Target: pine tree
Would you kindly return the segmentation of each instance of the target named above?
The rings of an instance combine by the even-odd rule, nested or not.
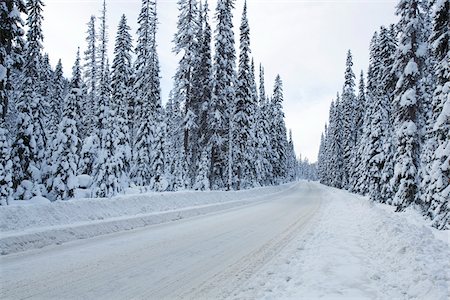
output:
[[[4,205],[8,205],[12,197],[13,191],[12,171],[13,167],[13,163],[10,156],[11,150],[11,145],[10,145],[5,123],[4,124],[3,117],[0,126],[0,206]]]
[[[196,95],[196,79],[196,68],[199,64],[199,58],[198,51],[199,47],[197,35],[201,27],[199,23],[197,1],[195,0],[178,0],[179,15],[177,26],[177,32],[174,38],[174,50],[175,54],[184,53],[179,63],[174,79],[176,81],[173,95],[184,108],[183,115],[184,141],[183,141],[185,157],[187,164],[189,177],[193,178],[195,172],[195,168],[198,149],[197,143],[198,139],[198,116],[199,112],[198,107],[199,95]]]
[[[211,161],[212,169],[210,183],[214,189],[220,189],[226,187],[230,190],[232,179],[232,172],[231,168],[232,164],[231,149],[232,140],[230,136],[231,134],[231,124],[235,92],[236,78],[235,63],[236,57],[234,45],[234,36],[232,20],[232,10],[234,7],[234,0],[219,0],[217,4],[216,13],[216,19],[218,23],[216,28],[214,66],[214,87],[211,102],[209,121],[209,129],[211,133],[212,152]]]
[[[77,176],[78,172],[79,154],[81,144],[78,131],[77,124],[80,117],[80,104],[83,103],[83,91],[82,76],[80,66],[80,54],[78,50],[69,89],[69,93],[64,101],[64,107],[61,121],[58,126],[58,130],[53,142],[52,163],[52,174],[51,195],[54,200],[66,200],[75,197],[75,190],[78,186]]]
[[[400,18],[397,28],[400,36],[398,49],[395,57],[394,70],[399,77],[395,90],[394,109],[396,140],[394,160],[395,164],[394,171],[394,185],[396,192],[393,202],[399,211],[415,202],[418,190],[417,181],[417,176],[419,165],[419,145],[420,139],[418,129],[418,114],[422,99],[420,92],[419,81],[421,77],[424,62],[418,47],[423,47],[424,39],[423,32],[421,32],[423,18],[419,1],[415,0],[409,1],[401,0],[397,7],[397,14]]]
[[[14,87],[12,84],[12,73],[20,68],[23,62],[22,54],[24,45],[22,37],[24,33],[22,28],[23,22],[20,13],[26,13],[26,6],[22,0],[16,0],[14,1],[7,1],[0,6],[0,18],[2,22],[0,26],[0,111],[1,114],[0,119],[0,205],[4,205],[8,204],[12,197],[14,184],[13,179],[13,162],[11,153],[13,156],[10,139],[10,135],[8,129],[12,124],[8,124],[8,118],[11,114],[8,108],[15,103],[13,96]]]
[[[98,155],[94,167],[94,173],[92,195],[95,197],[111,197],[121,192],[124,188],[120,181],[123,180],[123,169],[124,171],[123,161],[118,153],[116,138],[117,131],[114,123],[116,120],[115,110],[111,104],[110,74],[109,69],[109,63],[107,59],[104,68],[105,72],[101,78],[99,96],[99,104],[100,112],[102,116],[103,124],[99,132],[99,144]]]
[[[212,62],[211,55],[211,28],[209,24],[208,11],[209,13],[208,4],[206,1],[203,8],[202,21],[202,26],[199,55],[200,59],[199,67],[197,73],[198,83],[201,87],[197,93],[198,94],[200,106],[198,116],[198,127],[199,137],[198,144],[201,151],[200,157],[197,164],[196,171],[196,178],[194,184],[194,189],[199,189],[201,190],[210,188],[210,184],[209,180],[210,176],[211,151],[210,142],[211,135],[209,130],[208,117],[213,86]]]
[[[97,49],[96,41],[97,43],[96,26],[96,20],[95,16],[91,16],[88,26],[87,36],[86,40],[88,44],[87,49],[84,53],[85,55],[84,59],[85,63],[83,67],[84,71],[84,79],[86,86],[86,92],[87,96],[82,106],[83,116],[80,132],[82,137],[85,138],[91,135],[94,130],[94,113],[96,110],[98,80]]]
[[[329,154],[330,186],[338,188],[342,188],[343,168],[343,149],[342,136],[343,132],[342,119],[342,106],[339,94],[337,94],[336,101],[332,105],[330,109],[329,136],[329,145],[327,146],[329,150]]]
[[[67,90],[66,84],[66,80],[64,77],[61,60],[59,60],[56,66],[53,78],[52,79],[53,87],[51,105],[50,115],[51,122],[51,126],[57,127],[61,120],[62,120],[62,116],[64,104],[64,100],[66,96]],[[76,121],[79,122],[79,120]]]
[[[286,128],[284,120],[284,115],[282,107],[282,103],[284,99],[283,94],[283,87],[281,77],[277,74],[275,81],[273,94],[271,104],[271,125],[272,129],[271,134],[271,147],[273,152],[272,159],[273,176],[276,184],[284,183],[287,177],[287,164],[288,156],[287,149],[288,145]]]
[[[353,150],[351,153],[351,166],[349,176],[349,190],[354,192],[358,192],[357,183],[361,175],[362,165],[362,154],[361,150],[363,149],[362,143],[364,131],[364,125],[365,109],[367,104],[366,99],[364,77],[363,71],[361,71],[358,91],[358,95],[356,99],[355,111],[354,118],[355,131],[354,136],[355,137]]]
[[[272,183],[272,174],[273,170],[271,160],[272,150],[270,140],[270,133],[271,127],[269,114],[270,112],[270,103],[266,101],[264,81],[264,70],[261,64],[260,66],[259,79],[259,104],[256,109],[256,127],[255,131],[256,149],[256,162],[255,167],[257,175],[257,181],[259,185],[264,186]]]
[[[45,156],[45,146],[46,141],[43,124],[44,120],[44,114],[42,97],[39,93],[39,63],[41,59],[41,51],[42,47],[41,43],[43,38],[41,27],[42,17],[42,9],[43,3],[39,0],[28,0],[27,5],[28,16],[27,23],[29,29],[27,33],[26,58],[21,85],[22,89],[22,93],[16,105],[17,109],[16,132],[12,148],[13,169],[13,187],[16,191],[15,198],[28,200],[35,195],[41,195],[41,164]]]
[[[121,192],[128,184],[128,174],[130,169],[131,155],[131,140],[130,131],[128,125],[128,105],[132,87],[132,63],[131,59],[132,47],[132,42],[126,17],[123,14],[118,27],[114,54],[115,54],[112,67],[111,90],[112,88],[110,107],[110,123],[115,151],[114,155],[117,161],[118,172],[116,175],[119,181],[119,185],[115,192]]]
[[[432,46],[434,58],[436,62],[435,68],[436,86],[433,96],[431,125],[427,143],[434,150],[427,168],[428,172],[423,180],[428,183],[428,187],[422,199],[424,203],[426,213],[433,221],[433,226],[439,229],[449,229],[450,217],[450,209],[448,202],[450,195],[450,144],[449,140],[450,132],[450,74],[449,61],[450,59],[448,17],[449,5],[448,1],[438,1],[434,2],[433,27],[430,39]]]
[[[240,29],[240,46],[239,65],[235,104],[235,109],[233,115],[233,171],[236,177],[236,188],[238,189],[251,187],[255,181],[256,175],[256,171],[251,163],[251,159],[253,155],[253,117],[254,109],[251,72],[250,59],[250,31],[247,16],[247,5],[245,1]]]
[[[145,0],[142,3],[142,9],[139,16],[138,43],[136,50],[137,59],[135,63],[135,69],[136,71],[134,88],[135,92],[135,126],[136,130],[133,154],[132,178],[137,185],[152,185],[153,188],[160,188],[164,180],[164,167],[160,166],[164,161],[163,158],[164,146],[161,139],[161,134],[160,130],[162,125],[161,115],[161,104],[159,74],[159,61],[156,48],[156,31],[157,27],[156,2]]]
[[[348,188],[349,186],[351,167],[351,159],[354,149],[356,141],[355,140],[355,110],[356,98],[354,89],[355,85],[355,76],[352,69],[353,64],[351,51],[349,50],[347,54],[345,77],[345,81],[343,89],[341,107],[342,105],[342,128],[343,130],[342,135],[343,139],[342,144],[343,157],[342,166],[342,188]]]
[[[26,13],[26,6],[22,0],[6,1],[0,8],[0,15],[2,22],[0,29],[0,87],[1,115],[2,119],[6,121],[8,109],[11,103],[11,92],[13,88],[11,80],[12,71],[20,67],[23,59],[22,53],[24,45],[22,37],[24,34],[22,27],[24,23],[19,13]]]

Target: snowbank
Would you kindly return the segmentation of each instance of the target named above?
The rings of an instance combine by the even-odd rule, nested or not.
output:
[[[311,225],[309,230],[299,237],[286,248],[271,262],[251,278],[250,282],[233,296],[237,299],[362,299],[426,299],[443,300],[449,299],[450,275],[450,250],[448,244],[434,237],[432,228],[409,221],[372,203],[368,199],[337,190],[321,187],[329,191],[324,209]]]
[[[294,184],[287,184],[281,186],[260,188],[242,191],[221,192],[217,191],[201,192],[152,193],[120,196],[110,199],[84,199],[24,205],[0,206],[0,254],[7,254],[54,244],[59,244],[78,239],[82,239],[145,226],[196,216],[268,199],[272,195],[289,190]]]

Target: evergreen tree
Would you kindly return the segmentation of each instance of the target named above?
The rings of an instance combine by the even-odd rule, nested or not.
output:
[[[236,179],[236,189],[247,188],[253,186],[256,176],[256,171],[252,163],[253,151],[253,117],[254,109],[251,72],[250,59],[250,31],[247,16],[247,6],[245,1],[240,29],[240,46],[239,65],[235,104],[235,109],[233,115],[233,166]]]
[[[53,87],[51,105],[50,115],[50,119],[51,127],[55,126],[55,129],[62,119],[62,116],[64,104],[64,100],[67,92],[66,81],[64,77],[61,60],[59,60],[56,66],[53,78],[52,79]],[[79,123],[79,120],[76,121]]]
[[[22,0],[16,0],[14,1],[7,1],[0,6],[0,18],[2,21],[0,27],[0,114],[1,112],[0,121],[0,205],[4,205],[8,204],[12,197],[13,191],[13,161],[11,155],[18,154],[18,152],[12,153],[10,141],[11,137],[8,130],[12,126],[8,122],[7,118],[10,114],[9,107],[13,105],[15,101],[13,97],[14,87],[12,83],[12,73],[21,67],[23,60],[22,54],[24,43],[22,37],[24,33],[22,28],[23,22],[20,13],[26,13],[26,6]]]
[[[110,119],[109,123],[111,127],[115,153],[113,154],[118,162],[118,172],[117,175],[119,182],[116,192],[121,192],[128,184],[128,174],[130,169],[131,153],[131,146],[130,148],[131,138],[128,124],[128,105],[132,87],[132,63],[131,59],[132,47],[132,42],[126,17],[123,14],[118,27],[114,52],[115,56],[113,61],[112,70],[111,86],[112,92],[110,106]]]
[[[84,79],[86,87],[86,92],[87,96],[82,108],[83,114],[82,125],[80,129],[81,136],[85,138],[91,135],[94,129],[94,113],[97,107],[96,105],[97,95],[98,79],[97,50],[97,46],[96,23],[95,25],[96,20],[95,16],[91,16],[88,26],[87,36],[86,40],[88,44],[87,49],[84,53],[85,55],[84,59],[85,63],[83,67],[84,71]]]
[[[261,64],[260,66],[259,79],[260,82],[259,87],[259,104],[256,109],[256,127],[255,131],[256,149],[256,161],[255,166],[257,177],[257,181],[259,185],[264,186],[272,183],[271,179],[273,170],[271,160],[272,150],[270,141],[271,119],[269,116],[270,110],[270,104],[266,101],[264,81],[264,70]]]
[[[209,121],[209,130],[211,134],[212,151],[211,160],[212,169],[210,183],[214,189],[231,188],[232,174],[231,140],[231,123],[234,103],[236,79],[235,64],[236,57],[234,45],[234,36],[232,20],[232,10],[234,7],[234,0],[219,0],[217,4],[216,13],[216,19],[218,23],[216,28],[214,66],[214,85],[211,102]]]
[[[282,103],[284,99],[283,94],[283,87],[281,79],[278,74],[275,80],[273,95],[271,103],[271,124],[272,128],[271,135],[272,161],[273,175],[276,184],[284,183],[287,177],[287,164],[288,157],[287,148],[288,148],[286,127],[284,120],[284,115],[282,107]]]
[[[342,166],[342,188],[348,188],[349,186],[351,167],[351,160],[352,154],[355,150],[355,136],[356,132],[355,127],[355,110],[356,98],[354,89],[355,85],[355,76],[352,69],[353,64],[351,51],[349,50],[347,54],[344,88],[343,89],[341,106],[342,106],[342,135],[343,139],[342,144],[343,157]]]
[[[209,181],[210,175],[211,151],[210,142],[211,135],[209,130],[208,117],[213,86],[212,62],[211,55],[211,28],[209,24],[208,11],[209,13],[208,4],[206,1],[203,8],[202,21],[202,26],[199,55],[200,57],[199,67],[197,73],[198,83],[201,87],[197,93],[198,94],[200,106],[198,116],[198,126],[199,138],[198,143],[201,153],[196,167],[197,173],[194,185],[194,189],[210,189],[210,183]]]
[[[183,143],[184,147],[185,159],[187,161],[189,178],[193,178],[195,171],[196,160],[197,156],[198,126],[198,116],[199,112],[198,107],[199,96],[195,94],[198,90],[196,90],[196,68],[199,64],[199,57],[198,52],[199,46],[199,42],[197,34],[202,26],[199,22],[197,4],[197,0],[178,0],[179,15],[177,26],[177,32],[174,38],[174,50],[175,54],[184,53],[179,63],[174,79],[176,81],[173,95],[184,108],[183,117],[184,139]]]
[[[11,80],[12,71],[20,67],[23,59],[22,53],[24,45],[22,37],[24,34],[22,27],[24,23],[19,13],[26,13],[26,6],[22,0],[6,1],[0,8],[0,17],[2,21],[0,28],[0,86],[1,116],[3,120],[6,120],[8,109],[11,103],[11,92],[13,88]]]
[[[426,213],[433,221],[433,226],[439,229],[448,229],[450,226],[450,208],[448,202],[450,198],[450,123],[450,72],[449,61],[450,59],[448,17],[449,5],[448,1],[435,1],[433,6],[434,10],[433,17],[433,27],[430,39],[432,46],[434,58],[436,62],[435,68],[436,86],[433,96],[431,126],[430,125],[427,143],[433,151],[430,161],[427,167],[426,177],[422,180],[427,183],[427,188],[422,198],[424,202],[424,209]]]
[[[77,125],[80,115],[80,104],[83,103],[83,91],[82,76],[80,66],[80,54],[78,50],[76,60],[73,69],[72,78],[70,84],[70,90],[64,102],[64,106],[62,118],[59,124],[57,133],[53,142],[52,163],[52,173],[51,196],[53,200],[66,200],[75,197],[75,190],[78,186],[77,175],[79,159],[80,141]]]
[[[351,166],[349,176],[349,185],[348,187],[350,191],[359,192],[356,188],[358,179],[361,175],[362,168],[362,156],[361,149],[363,149],[362,145],[362,141],[364,132],[364,122],[366,102],[365,87],[363,70],[361,72],[358,91],[358,96],[356,99],[354,119],[355,130],[354,137],[355,137],[353,150],[351,153]]]
[[[417,176],[419,165],[419,145],[420,139],[418,129],[418,118],[419,108],[423,99],[418,85],[421,77],[424,62],[419,47],[423,47],[424,39],[423,32],[421,32],[423,16],[421,10],[421,2],[414,0],[411,1],[401,0],[397,7],[397,14],[400,18],[397,28],[399,32],[399,45],[396,55],[394,65],[394,70],[399,77],[395,90],[394,107],[394,123],[396,135],[396,140],[394,160],[395,164],[394,171],[394,185],[396,192],[393,202],[397,207],[398,210],[402,210],[406,207],[415,202],[418,189],[417,183],[418,179]]]
[[[15,197],[19,199],[29,199],[35,195],[41,195],[41,190],[40,184],[41,180],[41,164],[45,156],[45,145],[46,141],[43,124],[44,120],[44,114],[42,97],[39,93],[39,63],[41,59],[42,40],[43,38],[41,27],[42,17],[42,9],[43,3],[39,0],[27,0],[27,7],[28,15],[27,22],[28,30],[27,34],[26,53],[26,59],[21,83],[22,93],[16,105],[17,109],[16,132],[12,148],[13,170],[13,187],[16,192]]]

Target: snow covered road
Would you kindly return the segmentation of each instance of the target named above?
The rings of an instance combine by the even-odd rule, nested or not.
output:
[[[303,234],[320,208],[326,194],[314,184],[302,183],[264,201],[260,201],[253,204],[199,217],[94,238],[0,257],[2,290],[0,295],[2,299],[42,298],[47,299],[105,299],[224,298],[233,295],[240,286],[293,240]]]

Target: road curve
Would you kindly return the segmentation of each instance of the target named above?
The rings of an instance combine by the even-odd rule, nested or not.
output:
[[[316,184],[303,182],[274,198],[251,205],[190,219],[69,243],[62,245],[0,257],[0,282],[1,288],[0,299],[180,299],[217,299],[230,297],[240,285],[291,241],[293,237],[301,233],[311,219],[319,209],[325,194]]]

